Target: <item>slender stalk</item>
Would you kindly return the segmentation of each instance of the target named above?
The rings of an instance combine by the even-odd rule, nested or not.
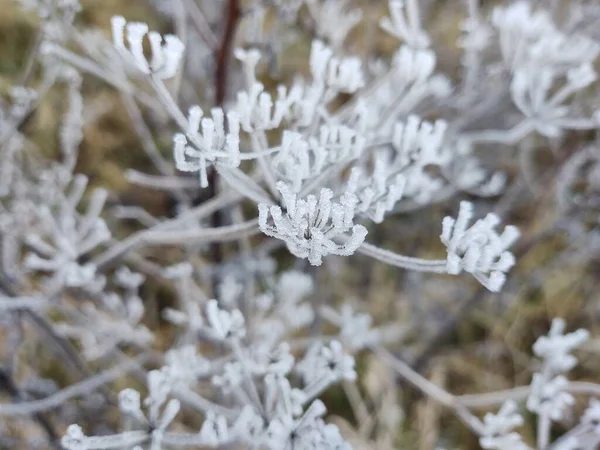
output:
[[[358,252],[393,266],[415,271],[439,273],[447,273],[445,260],[426,260],[402,255],[386,250],[377,247],[367,243],[363,243],[358,249]]]
[[[229,192],[221,195],[181,214],[176,218],[163,222],[149,229],[140,231],[131,235],[127,238],[113,245],[105,251],[92,260],[96,267],[100,270],[104,269],[111,264],[115,262],[131,251],[142,246],[144,236],[148,233],[167,230],[183,226],[188,223],[200,220],[208,216],[218,209],[232,204],[239,200],[240,194]]]
[[[0,405],[0,416],[11,416],[28,415],[55,408],[63,404],[70,399],[91,393],[100,387],[121,377],[125,374],[136,369],[146,359],[146,355],[133,360],[127,361],[79,383],[70,386],[56,393],[42,399],[13,404],[4,404]]]
[[[211,243],[233,241],[245,237],[254,235],[259,233],[258,220],[254,219],[237,225],[228,226],[224,226],[216,228],[201,228],[182,231],[173,231],[146,233],[142,239],[143,244],[156,245],[187,245],[207,242]]]

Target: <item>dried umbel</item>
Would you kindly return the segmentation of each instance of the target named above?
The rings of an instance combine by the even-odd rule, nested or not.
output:
[[[448,273],[455,274],[465,271],[471,273],[484,285],[493,291],[498,291],[505,282],[505,274],[515,263],[514,256],[507,249],[520,237],[517,227],[507,226],[500,235],[494,229],[501,220],[492,213],[469,226],[473,213],[471,204],[467,202],[461,202],[460,208],[457,218],[446,217],[443,222],[443,228],[441,239],[448,249],[447,265]]]
[[[222,164],[228,167],[238,167],[240,163],[239,139],[240,125],[239,118],[235,112],[228,112],[227,117],[227,130],[226,132],[223,109],[217,108],[212,108],[211,117],[202,118],[203,112],[200,107],[196,106],[190,109],[188,116],[188,127],[186,134],[178,133],[173,137],[174,145],[174,158],[177,169],[186,172],[198,172],[200,179],[200,187],[208,187],[208,178],[207,169],[209,163],[214,163]]]
[[[259,224],[262,231],[269,236],[284,240],[291,253],[298,257],[307,258],[312,265],[321,265],[323,257],[329,254],[348,256],[355,252],[368,233],[364,226],[353,223],[355,206],[358,200],[352,193],[343,193],[338,203],[332,202],[333,192],[327,189],[322,189],[318,198],[312,194],[303,199],[299,199],[285,183],[280,182],[277,186],[282,196],[285,212],[278,206],[259,205]],[[271,216],[272,224],[268,223]]]
[[[174,77],[179,67],[185,47],[179,38],[173,35],[166,35],[162,37],[158,32],[150,31],[147,24],[138,22],[127,22],[123,16],[116,16],[111,19],[114,47],[122,54],[124,58],[132,62],[137,69],[144,74],[156,76],[161,79],[168,79]],[[149,62],[144,54],[143,41],[146,35],[151,47],[152,58]],[[124,44],[126,39],[128,47]]]

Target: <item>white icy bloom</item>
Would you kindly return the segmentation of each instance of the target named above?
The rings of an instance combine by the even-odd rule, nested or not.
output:
[[[301,417],[295,418],[289,415],[279,416],[272,421],[269,426],[269,438],[268,449],[274,450],[349,450],[350,446],[344,441],[338,429],[335,425],[326,425],[321,418],[327,411],[325,405],[319,400],[315,400]]]
[[[487,22],[479,19],[476,17],[468,17],[461,25],[461,31],[463,33],[457,42],[461,47],[467,51],[476,52],[481,52],[489,46],[493,35],[493,31]]]
[[[581,418],[581,423],[589,426],[593,427],[594,431],[596,434],[600,432],[600,401],[595,398],[591,398],[588,407],[585,411]]]
[[[525,1],[518,1],[506,6],[501,6],[494,8],[491,19],[492,24],[499,31],[500,37],[500,46],[503,58],[509,67],[514,68],[522,66],[526,63],[529,56],[529,51],[532,45],[544,36],[555,32],[555,28],[548,13],[544,11],[532,12],[530,3]]]
[[[227,363],[223,366],[223,370],[220,374],[213,376],[211,380],[214,386],[218,387],[222,390],[224,394],[229,394],[241,386],[245,378],[244,368],[241,362],[237,361]]]
[[[444,167],[452,161],[452,155],[444,145],[447,126],[445,121],[439,120],[433,123],[422,121],[418,116],[409,116],[405,122],[399,122],[395,124],[392,137],[392,146],[395,152],[391,175],[398,177],[398,173],[401,172],[401,179],[396,179],[394,184],[398,186],[397,190],[392,191],[392,200],[400,195],[411,199],[420,204],[424,204],[430,201],[434,194],[442,188],[444,184],[442,180],[431,175],[426,170],[428,166],[435,166]],[[384,161],[382,170],[386,170]],[[392,210],[392,206],[386,210]]]
[[[243,293],[244,289],[243,283],[238,282],[233,274],[227,274],[217,287],[219,301],[226,307],[231,308],[235,306]]]
[[[208,187],[207,167],[208,163],[216,163],[223,164],[227,167],[238,167],[240,163],[239,139],[240,125],[240,120],[237,113],[233,111],[227,113],[227,132],[225,128],[224,113],[220,107],[211,109],[211,118],[203,117],[203,110],[198,106],[192,106],[188,114],[188,127],[185,134],[179,133],[174,135],[174,157],[177,169],[187,172],[199,172],[201,187]]]
[[[138,289],[143,283],[145,279],[145,276],[139,273],[133,272],[126,266],[123,266],[117,270],[115,274],[115,280],[116,284],[128,290],[134,291]]]
[[[244,407],[231,428],[230,434],[242,442],[253,445],[259,445],[267,439],[266,433],[267,429],[267,424],[261,415],[250,405],[245,405]]]
[[[392,145],[397,154],[398,163],[402,168],[414,162],[422,167],[430,164],[441,165],[448,161],[449,155],[442,153],[442,148],[447,127],[446,121],[439,120],[434,123],[423,121],[418,116],[410,115],[405,122],[399,122],[395,124],[392,140]]]
[[[358,199],[357,212],[368,217],[376,223],[381,223],[385,217],[385,213],[392,211],[397,202],[403,197],[406,184],[406,178],[401,174],[394,171],[385,157],[379,154],[375,159],[373,171],[370,176],[365,175],[360,167],[353,167],[348,182],[348,191],[354,194]]]
[[[348,256],[354,253],[359,246],[363,242],[367,232],[364,226],[353,223],[354,211],[357,201],[356,197],[350,193],[346,193],[341,196],[339,204],[332,202],[333,192],[327,188],[322,188],[318,201],[315,195],[310,195],[305,199],[298,199],[287,184],[278,181],[277,186],[282,196],[285,214],[280,206],[271,206],[264,204],[259,204],[259,226],[262,232],[268,236],[277,238],[285,241],[290,252],[299,258],[307,258],[312,265],[321,266],[323,256],[330,254]],[[346,240],[341,243],[334,242],[336,238]],[[274,225],[267,223],[270,215]],[[351,235],[347,236],[348,231]]]
[[[321,173],[327,161],[327,155],[324,151],[320,151],[321,147],[312,148],[306,140],[304,140],[302,134],[293,131],[285,130],[282,136],[282,140],[280,150],[272,160],[272,165],[277,174],[283,179],[290,183],[294,192],[299,192],[302,187],[302,183]]]
[[[414,83],[425,83],[432,76],[435,69],[436,57],[434,52],[430,49],[420,50],[403,45],[394,55],[392,63],[396,75],[394,81],[400,82],[404,86]]]
[[[204,320],[200,306],[197,301],[190,301],[185,303],[186,309],[185,311],[178,310],[171,308],[165,308],[162,312],[162,317],[169,322],[177,326],[187,326],[191,332],[196,332],[202,330],[204,327]]]
[[[395,53],[390,70],[390,76],[381,78],[382,82],[375,88],[369,99],[368,107],[370,111],[369,116],[375,117],[371,121],[371,125],[377,128],[380,134],[384,135],[393,133],[392,126],[397,118],[403,118],[411,114],[417,106],[429,98],[446,98],[452,91],[452,85],[449,79],[443,75],[435,73],[436,59],[435,53],[429,49],[417,49],[404,45]],[[382,123],[377,123],[378,119],[384,119]]]
[[[120,411],[125,415],[134,418],[141,423],[145,423],[146,419],[141,407],[141,397],[139,392],[130,388],[120,391],[118,398],[119,406]]]
[[[172,383],[168,371],[164,368],[159,370],[153,370],[149,372],[147,376],[148,396],[144,401],[144,404],[150,408],[151,418],[157,417],[159,408],[163,405],[172,389]]]
[[[498,292],[504,284],[506,277],[505,275],[515,263],[515,258],[507,249],[519,238],[519,230],[513,226],[506,226],[502,234],[498,234],[494,229],[501,221],[495,214],[490,213],[485,218],[477,220],[473,225],[468,226],[473,216],[473,207],[471,203],[462,200],[457,218],[444,217],[441,240],[447,248],[447,271],[451,274],[458,274],[464,271],[473,274],[480,283],[493,292]]]
[[[296,17],[298,11],[302,6],[306,0],[274,0],[274,4],[276,5],[277,9],[278,17],[287,24],[291,24]]]
[[[264,87],[261,83],[255,82],[245,91],[238,92],[235,110],[239,118],[242,128],[246,132],[251,133],[255,131],[264,131],[274,129],[278,127],[283,119],[289,115],[289,110],[293,99],[280,95],[274,106],[271,94],[265,91]]]
[[[185,47],[183,43],[177,36],[169,34],[162,37],[158,32],[150,31],[147,24],[138,22],[127,22],[123,16],[113,16],[111,20],[113,43],[114,47],[128,60],[132,61],[137,68],[144,74],[151,74],[162,79],[168,79],[175,76],[184,53]],[[145,58],[143,47],[143,41],[146,34],[150,43],[152,58],[150,62]],[[127,38],[128,48],[124,43]]]
[[[83,432],[80,426],[73,424],[68,427],[65,434],[61,440],[61,444],[65,449],[70,450],[86,450],[89,448],[88,443],[88,438]]]
[[[187,388],[193,385],[202,376],[210,372],[210,363],[197,353],[195,345],[190,344],[174,349],[169,350],[165,356],[166,368],[175,388],[180,387]]]
[[[547,336],[540,336],[533,346],[533,351],[538,357],[543,358],[545,367],[554,374],[564,373],[574,368],[577,364],[577,358],[570,354],[573,350],[589,339],[589,332],[583,328],[571,333],[564,334],[566,325],[564,319],[559,318],[555,318],[552,323],[550,330]]]
[[[565,416],[566,412],[575,402],[573,396],[566,391],[568,384],[568,380],[562,375],[557,376],[549,380],[545,376],[540,373],[535,373],[532,378],[531,391],[527,401],[527,408],[541,416],[546,416],[555,421],[562,420]]]
[[[417,49],[404,45],[394,54],[392,65],[394,72],[393,84],[391,85],[392,93],[398,92],[399,88],[405,89],[410,86],[426,87],[429,92],[437,97],[445,97],[450,93],[451,89],[449,82],[440,75],[434,75],[434,71],[436,66],[436,53],[429,49]]]
[[[480,438],[480,444],[484,449],[497,450],[529,450],[529,448],[522,440],[521,436],[517,433],[513,432],[513,429],[523,424],[523,417],[518,413],[517,405],[514,401],[508,400],[502,406],[497,414],[487,413],[484,417],[484,426],[482,435]]]
[[[530,2],[520,0],[507,5],[495,7],[492,14],[492,23],[499,33],[501,52],[506,65],[512,70],[528,67],[552,67],[560,70],[592,62],[600,52],[600,45],[583,35],[567,35],[557,29],[548,12],[543,10],[533,11]]]
[[[331,163],[340,162],[357,158],[362,154],[365,145],[365,141],[364,137],[358,135],[356,131],[344,125],[329,124],[327,125],[322,125],[319,129],[318,137],[314,137],[310,138],[309,143],[315,154],[325,153],[327,160]]]
[[[357,375],[354,368],[355,364],[355,358],[345,352],[340,342],[334,340],[328,344],[316,343],[309,348],[304,357],[296,366],[296,371],[301,375],[308,390],[310,386],[316,384],[323,385],[328,385],[341,380],[355,381]]]
[[[174,420],[180,409],[180,401],[176,399],[167,400],[170,393],[174,387],[173,380],[168,371],[164,368],[160,370],[153,370],[148,373],[147,382],[149,392],[147,397],[144,401],[144,405],[148,408],[147,422],[153,429],[151,436],[151,448],[161,448],[160,446],[166,429]]]
[[[311,125],[317,116],[319,118],[324,101],[324,85],[317,83],[308,83],[296,78],[290,89],[283,85],[277,86],[277,103],[283,114],[283,117],[288,123],[298,127],[307,127]]]
[[[97,278],[96,267],[90,263],[81,265],[78,261],[80,257],[94,250],[97,246],[110,239],[111,234],[100,215],[107,197],[107,192],[103,189],[96,189],[89,200],[85,214],[78,213],[77,207],[84,193],[88,183],[88,178],[82,175],[77,175],[72,182],[71,188],[59,202],[55,211],[43,204],[37,211],[39,219],[39,230],[33,230],[26,237],[26,242],[32,251],[26,255],[24,262],[25,267],[33,271],[52,272],[53,276],[51,282],[72,287],[86,287],[91,290],[94,286],[101,288],[103,284],[103,279]]]
[[[488,450],[531,450],[531,447],[524,443],[521,436],[517,433],[509,433],[505,435],[484,437],[481,437],[479,441],[482,448]]]
[[[444,167],[446,176],[452,180],[452,184],[459,189],[475,193],[477,195],[484,197],[494,196],[500,194],[506,186],[507,182],[507,177],[505,173],[501,172],[496,172],[490,173],[482,167],[478,158],[473,154],[474,150],[473,144],[467,140],[459,137],[449,147],[451,150],[451,155],[448,159],[448,164]]]
[[[418,0],[390,0],[389,5],[390,17],[383,18],[380,22],[380,26],[387,32],[393,36],[404,42],[410,47],[417,49],[424,49],[430,46],[431,40],[427,33],[422,29]]]
[[[597,80],[597,75],[590,63],[577,67],[568,70],[566,77],[566,83],[554,93],[553,89],[556,79],[561,75],[550,69],[537,68],[531,69],[520,69],[515,72],[510,87],[511,96],[516,106],[526,117],[529,123],[542,135],[548,137],[557,137],[561,135],[564,129],[593,129],[600,126],[600,121],[596,118],[576,118],[570,117],[571,108],[564,103],[577,92],[589,86]]]
[[[336,92],[349,93],[353,93],[365,85],[362,71],[362,64],[359,58],[353,57],[338,58],[333,56],[333,51],[322,42],[316,39],[312,44],[310,59],[310,65],[312,77],[315,82],[326,86]]]
[[[96,450],[122,448],[133,448],[133,450],[142,449],[137,444],[147,441],[147,435],[146,431],[130,431],[114,435],[102,436],[86,436],[79,425],[72,424],[68,427],[65,434],[61,440],[61,446],[66,450]]]
[[[305,0],[311,15],[314,21],[317,35],[327,40],[333,48],[340,48],[350,32],[360,21],[362,17],[362,12],[357,8],[349,10],[348,7],[349,0]]]
[[[200,430],[199,436],[204,444],[205,445],[213,448],[218,447],[230,441],[230,433],[226,418],[220,415],[217,415],[211,411],[209,411],[205,420]]]
[[[139,392],[133,389],[130,388],[120,391],[119,396],[119,409],[126,414],[135,414],[139,411],[141,411],[141,397]]]
[[[303,299],[314,292],[314,283],[311,277],[303,273],[296,271],[289,271],[281,274],[278,280],[276,288],[277,303],[275,307],[275,314],[285,322],[286,327],[296,330],[304,327],[310,324],[314,319],[315,314],[311,305]]]
[[[362,63],[360,59],[356,57],[350,58],[330,58],[327,70],[327,84],[330,88],[342,93],[352,94],[365,85],[362,70]]]
[[[106,293],[101,296],[102,308],[92,303],[84,303],[81,307],[81,315],[78,323],[58,323],[55,328],[59,334],[66,337],[72,337],[80,341],[84,356],[89,360],[97,359],[112,351],[120,344],[131,344],[141,347],[147,347],[154,339],[152,332],[141,323],[145,310],[142,300],[136,296],[130,296],[124,301],[116,293]]]
[[[290,352],[290,345],[282,341],[275,349],[258,356],[262,356],[260,363],[261,367],[261,372],[282,376],[287,375],[293,368],[295,360],[294,356]]]
[[[265,390],[264,401],[267,413],[270,417],[281,416],[288,416],[297,417],[301,415],[304,409],[304,405],[308,400],[304,391],[297,388],[293,388],[287,378],[276,374],[270,373],[265,376],[264,381]]]
[[[241,312],[237,309],[230,311],[224,310],[219,308],[217,300],[212,299],[208,301],[206,308],[206,316],[208,324],[208,331],[214,339],[220,340],[237,339],[241,338],[246,335],[245,321]]]
[[[191,277],[193,273],[193,266],[188,262],[184,262],[172,265],[164,268],[163,275],[168,279],[182,279]]]
[[[346,304],[341,307],[340,313],[328,307],[323,307],[321,310],[322,315],[329,321],[336,325],[340,328],[339,335],[339,339],[350,349],[356,351],[375,344],[380,341],[381,335],[380,330],[371,328],[372,322],[372,317],[368,314],[357,314],[350,305]]]
[[[342,125],[322,125],[319,130],[318,136],[309,138],[307,142],[300,133],[287,130],[283,132],[280,150],[272,160],[272,164],[278,176],[283,180],[290,183],[294,192],[300,192],[305,181],[309,181],[320,175],[328,168],[337,163],[343,163],[358,158],[364,149],[365,140],[352,129]]]

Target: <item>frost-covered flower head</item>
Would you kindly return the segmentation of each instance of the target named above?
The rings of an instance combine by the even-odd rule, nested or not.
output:
[[[562,373],[572,370],[577,364],[577,358],[571,354],[573,350],[589,339],[589,332],[583,328],[570,333],[564,334],[566,325],[564,320],[560,318],[555,318],[552,322],[550,330],[547,336],[542,336],[538,338],[533,347],[533,351],[538,357],[543,358],[545,366],[553,373]]]
[[[207,374],[210,369],[210,363],[197,353],[196,345],[189,344],[168,351],[165,356],[166,367],[173,384],[174,388],[182,387],[187,388],[194,385],[198,378]]]
[[[350,93],[354,93],[364,85],[364,81],[361,66],[361,62],[359,58],[352,57],[340,58],[333,56],[333,50],[320,41],[315,39],[312,44],[310,59],[310,65],[312,77],[316,83],[324,85],[335,92]]]
[[[145,279],[145,276],[139,273],[133,272],[126,266],[123,266],[115,272],[115,283],[129,291],[135,292],[143,283]]]
[[[100,358],[121,344],[132,344],[143,348],[149,345],[153,340],[153,334],[141,323],[145,310],[142,300],[135,295],[130,295],[124,300],[115,293],[106,293],[101,296],[101,302],[99,306],[90,302],[82,305],[82,315],[78,317],[74,323],[66,322],[57,324],[56,329],[60,335],[74,338],[80,341],[85,358],[91,360]]]
[[[337,427],[331,424],[327,425],[321,418],[327,411],[325,405],[319,400],[315,400],[307,409],[301,417],[295,419],[291,416],[281,416],[272,421],[269,426],[269,437],[268,448],[273,450],[277,449],[286,450],[302,449],[345,450],[350,450],[349,446],[343,439]]]
[[[566,391],[568,385],[568,381],[564,376],[560,375],[550,379],[540,373],[534,373],[531,385],[531,392],[527,400],[527,408],[541,416],[545,416],[555,421],[560,420],[564,418],[569,408],[573,406],[575,402],[574,397]]]
[[[480,441],[482,448],[492,450],[531,450],[522,440],[521,436],[513,430],[523,424],[523,418],[518,412],[517,404],[513,400],[508,400],[502,406],[497,414],[487,413],[484,417],[484,426],[482,435]]]
[[[24,263],[28,270],[53,273],[50,283],[58,286],[81,287],[85,286],[90,289],[101,288],[103,284],[103,279],[97,278],[96,268],[92,263],[80,264],[79,259],[82,255],[86,255],[98,246],[109,239],[111,235],[106,224],[100,215],[107,197],[107,192],[103,189],[97,189],[93,192],[88,204],[86,213],[82,215],[76,209],[83,196],[88,183],[87,177],[78,174],[72,182],[70,191],[58,200],[57,208],[51,208],[44,204],[38,209],[39,228],[31,231],[26,238],[26,242],[33,252],[27,254]]]
[[[353,223],[355,206],[357,201],[355,196],[350,193],[346,193],[341,196],[339,204],[332,202],[333,192],[327,188],[322,189],[318,201],[316,196],[310,195],[305,199],[299,199],[285,183],[280,182],[276,185],[282,196],[285,214],[279,206],[269,206],[265,204],[259,204],[259,225],[262,232],[269,236],[277,238],[285,241],[291,253],[298,257],[307,258],[312,265],[320,265],[324,256],[331,254],[346,256],[353,254],[365,238],[367,231],[365,227]],[[272,219],[273,225],[268,223],[269,215]],[[337,243],[336,239],[345,240]]]
[[[239,143],[240,121],[236,111],[227,112],[227,132],[225,128],[224,113],[221,108],[211,108],[211,118],[203,117],[203,110],[198,106],[194,106],[189,110],[188,119],[188,127],[185,134],[179,133],[174,135],[174,157],[177,168],[183,172],[199,172],[201,187],[208,187],[207,163],[216,163],[223,164],[227,167],[237,167],[240,163]]]
[[[565,129],[593,129],[600,125],[600,120],[595,117],[590,119],[571,117],[571,108],[564,103],[576,93],[588,87],[597,80],[597,75],[590,64],[585,64],[568,70],[564,85],[554,93],[555,84],[560,74],[552,69],[535,68],[531,69],[519,69],[515,71],[510,88],[511,96],[516,106],[526,117],[529,123],[541,134],[548,137],[559,137]]]
[[[239,91],[237,95],[237,101],[235,109],[240,121],[242,128],[245,132],[251,133],[255,131],[264,131],[278,128],[283,118],[289,114],[289,109],[291,105],[289,98],[278,98],[274,106],[271,94],[265,91],[264,87],[260,82],[255,82],[245,91]]]
[[[162,37],[158,32],[150,31],[147,24],[139,22],[127,22],[123,16],[113,16],[111,20],[113,44],[123,57],[132,62],[143,74],[150,74],[162,79],[168,79],[175,76],[184,53],[185,46],[177,36],[169,34]],[[150,62],[146,59],[143,49],[143,41],[146,34],[150,43],[152,54],[152,58]],[[127,38],[128,48],[124,43]]]
[[[593,427],[595,433],[600,432],[600,400],[594,398],[590,399],[588,407],[581,418],[581,423]]]
[[[363,151],[365,143],[364,138],[358,135],[356,131],[349,127],[342,125],[322,125],[319,130],[318,136],[305,140],[302,134],[287,130],[283,132],[281,147],[279,151],[272,161],[273,167],[282,180],[290,183],[294,192],[300,192],[303,186],[322,174],[326,170],[336,164],[344,164],[358,158]]]
[[[339,334],[339,340],[350,349],[356,351],[373,345],[379,342],[381,338],[381,334],[380,330],[372,328],[372,317],[368,314],[357,313],[350,305],[346,304],[341,307],[340,313],[331,308],[326,306],[321,309],[321,315],[340,329]]]
[[[562,71],[583,64],[592,62],[600,52],[600,46],[592,40],[582,35],[568,35],[559,30],[552,20],[549,13],[544,10],[533,10],[530,2],[520,0],[504,6],[495,7],[492,14],[492,23],[499,33],[500,47],[505,64],[512,70],[528,68],[549,68]]]
[[[296,366],[296,370],[302,377],[306,385],[309,386],[316,384],[325,386],[344,379],[352,381],[356,379],[355,364],[354,357],[346,353],[341,343],[334,340],[327,345],[322,343],[316,343],[312,345],[306,353],[304,357]]]
[[[515,263],[514,255],[507,250],[519,238],[519,230],[513,226],[507,226],[500,235],[494,229],[501,221],[496,215],[490,213],[484,219],[480,219],[469,227],[469,223],[473,216],[473,207],[471,203],[463,201],[456,219],[449,217],[444,218],[441,239],[447,248],[447,269],[449,274],[458,274],[463,270],[474,275],[477,280],[493,292],[499,291],[505,281],[505,274]]]
[[[213,338],[221,341],[229,339],[238,339],[242,337],[246,334],[245,321],[242,313],[238,310],[227,311],[219,308],[217,300],[212,299],[208,301],[206,308],[206,314],[209,331]]]

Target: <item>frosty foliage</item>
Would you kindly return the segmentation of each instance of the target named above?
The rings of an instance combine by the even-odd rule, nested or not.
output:
[[[394,449],[409,428],[439,415],[430,400],[450,410],[477,436],[481,448],[495,450],[568,450],[596,448],[600,443],[600,387],[592,381],[571,381],[566,375],[579,364],[577,352],[591,337],[585,329],[567,333],[564,319],[554,319],[546,336],[536,337],[532,362],[519,353],[519,377],[532,375],[529,385],[492,393],[455,396],[438,385],[441,374],[421,375],[430,357],[486,294],[501,312],[529,284],[551,276],[547,264],[531,269],[530,250],[549,235],[563,242],[555,267],[585,266],[600,256],[600,170],[598,73],[600,10],[582,2],[533,2],[518,0],[487,6],[468,0],[455,44],[428,23],[438,6],[419,0],[390,0],[382,18],[374,4],[344,0],[204,1],[151,2],[166,19],[162,34],[145,23],[116,15],[105,24],[112,38],[85,27],[90,18],[77,16],[86,5],[75,0],[14,0],[39,21],[39,41],[32,48],[22,77],[0,101],[0,392],[0,448],[168,450],[183,448],[237,448],[283,450]],[[114,162],[90,168],[88,133],[112,113],[140,142],[117,150],[128,155],[125,177],[114,176]],[[398,307],[363,289],[365,283],[380,282],[369,267],[387,263]],[[397,391],[410,385],[428,397],[423,415],[402,425],[402,418],[417,410]],[[48,114],[42,105],[56,97],[65,101],[51,110],[57,127],[54,139],[36,129]],[[435,445],[463,448],[442,428],[434,443],[423,429],[420,449]],[[531,203],[547,204],[556,198],[555,211],[530,225]],[[118,101],[90,100],[98,85],[115,95]],[[543,170],[534,155],[539,147],[557,167]],[[457,68],[436,52],[459,49]],[[111,127],[101,128],[103,145],[116,146]],[[587,410],[579,411],[576,396],[589,396]],[[526,275],[511,271],[524,255]],[[112,183],[133,184],[139,197]],[[444,298],[443,308],[429,297]]]

